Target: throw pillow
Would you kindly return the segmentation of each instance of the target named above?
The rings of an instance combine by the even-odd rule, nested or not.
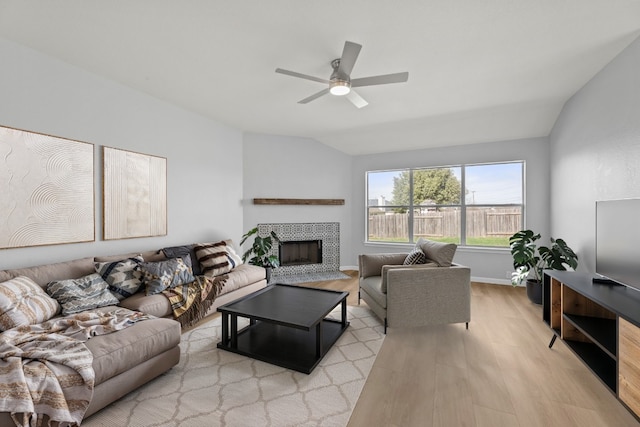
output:
[[[144,262],[140,264],[140,269],[146,289],[146,295],[153,295],[158,294],[167,289],[170,289],[180,285],[190,283],[195,280],[191,270],[190,261],[185,261],[189,258],[188,255],[183,258],[172,258],[165,261],[155,262]]]
[[[140,263],[144,261],[141,255],[114,262],[94,262],[96,272],[108,283],[110,291],[115,295],[118,300],[122,300],[136,293],[142,287],[141,274],[138,267]]]
[[[59,302],[62,308],[62,315],[72,314],[100,307],[114,305],[118,305],[119,301],[109,290],[109,285],[99,274],[95,273],[76,279],[53,281],[48,284],[46,290],[48,294]]]
[[[43,289],[31,279],[25,276],[19,276],[4,282],[0,283],[0,330],[4,331],[15,327],[38,324],[47,321],[59,312],[60,307],[57,301],[49,296]]]
[[[425,255],[422,250],[418,247],[416,247],[408,254],[403,263],[403,265],[407,265],[422,264],[426,263],[427,259]]]
[[[243,264],[243,260],[242,259],[231,245],[227,244],[226,247],[227,252],[227,256],[229,260],[232,265],[232,269],[238,266],[239,265]]]
[[[194,249],[203,274],[207,276],[215,276],[227,273],[231,270],[231,265],[227,256],[226,243],[223,241],[215,243],[196,244]]]
[[[194,249],[195,245],[184,245],[182,246],[178,246],[163,248],[162,251],[167,258],[184,258],[188,255],[190,258],[192,268],[192,272],[194,276],[199,275],[203,275]]]
[[[428,260],[432,260],[441,267],[450,267],[458,245],[451,243],[447,243],[437,242],[421,238],[415,244],[420,247]]]

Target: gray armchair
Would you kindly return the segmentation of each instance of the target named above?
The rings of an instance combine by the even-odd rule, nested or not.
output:
[[[470,268],[458,264],[442,267],[433,261],[426,264],[403,265],[408,253],[387,253],[385,254],[368,254],[359,256],[359,301],[364,300],[367,304],[384,322],[386,334],[387,327],[409,327],[453,323],[466,323],[467,330],[470,319]]]

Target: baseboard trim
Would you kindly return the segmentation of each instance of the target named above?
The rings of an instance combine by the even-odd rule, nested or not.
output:
[[[494,278],[478,277],[472,276],[471,279],[472,282],[477,282],[493,284],[502,285],[507,285],[511,286],[512,285],[510,280],[506,279],[498,279]]]

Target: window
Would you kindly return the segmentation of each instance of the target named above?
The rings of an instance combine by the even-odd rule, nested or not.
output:
[[[367,242],[415,242],[420,236],[433,240],[471,246],[508,247],[508,238],[523,227],[523,184],[524,162],[510,162],[506,163],[483,164],[367,172]]]

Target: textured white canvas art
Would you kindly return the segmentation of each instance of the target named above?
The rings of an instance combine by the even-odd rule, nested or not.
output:
[[[107,240],[167,235],[166,174],[167,163],[165,158],[137,153],[103,146],[103,238]]]
[[[0,126],[0,248],[10,248],[90,241],[95,241],[94,214],[94,146],[92,144]]]

